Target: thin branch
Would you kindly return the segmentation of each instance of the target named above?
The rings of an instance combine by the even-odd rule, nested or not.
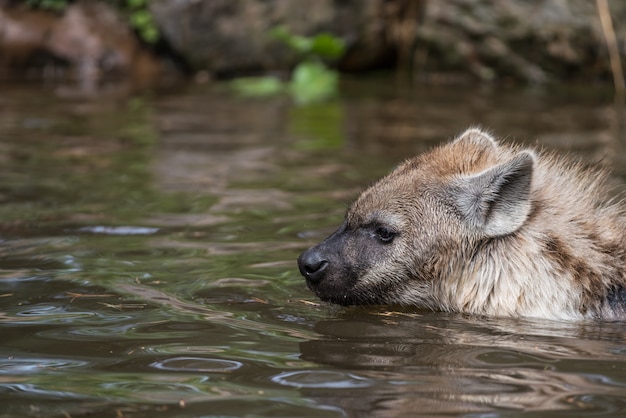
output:
[[[609,55],[611,69],[613,76],[614,84],[617,96],[623,96],[626,89],[620,54],[608,4],[607,0],[596,0],[597,7],[603,32]]]

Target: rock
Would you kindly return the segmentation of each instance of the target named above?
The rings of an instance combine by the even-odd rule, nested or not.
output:
[[[341,70],[360,71],[383,66],[396,66],[427,78],[438,75],[476,78],[480,80],[511,79],[534,83],[542,83],[548,80],[610,78],[608,56],[595,2],[587,0],[458,0],[438,1],[416,0],[322,0],[307,2],[288,0],[153,0],[150,7],[164,34],[174,47],[185,56],[193,69],[207,71],[216,76],[290,69],[299,58],[286,47],[268,38],[267,31],[280,23],[299,35],[311,35],[326,31],[344,39],[348,45],[347,55],[336,64]],[[624,56],[623,40],[626,34],[626,3],[614,1],[610,3],[617,37],[622,40],[621,51]]]
[[[156,76],[161,70],[158,60],[143,48],[122,17],[105,3],[83,1],[70,4],[63,13],[53,13],[20,6],[12,6],[0,3],[0,68],[9,73],[13,70],[20,72],[25,68],[39,68],[43,77],[69,76],[78,79],[84,89],[91,89],[102,78],[116,75],[129,76],[143,80]]]
[[[419,63],[418,70],[424,74],[442,72],[469,73],[480,79],[503,78],[507,77],[532,83],[541,83],[547,80],[579,79],[588,81],[595,78],[609,78],[610,70],[607,50],[595,2],[584,0],[503,0],[496,2],[485,0],[450,0],[445,2],[429,1],[423,23],[416,34],[416,50],[426,50],[421,53],[429,58]],[[626,2],[609,2],[618,39],[623,39],[626,34]],[[446,60],[447,51],[458,49],[461,44],[463,48],[462,58],[454,61]],[[621,52],[624,57],[624,43]]]
[[[378,68],[396,68],[424,80],[515,80],[533,84],[562,80],[610,80],[611,68],[596,3],[589,0],[459,0],[318,0],[309,2],[290,0],[153,0],[148,4],[165,40],[200,79],[290,70],[301,58],[286,46],[268,36],[268,30],[282,24],[295,34],[306,36],[327,32],[343,39],[348,46],[346,54],[335,64],[342,71],[363,71]],[[59,69],[67,69],[86,85],[92,85],[101,78],[113,74],[129,75],[141,81],[160,75],[163,65],[134,35],[127,22],[106,1],[72,1],[63,14],[56,14],[30,9],[17,0],[0,0],[0,70],[34,65],[47,77],[56,75]],[[626,55],[626,2],[612,0],[609,4],[622,58]]]
[[[268,30],[283,23],[295,34],[308,36],[328,32],[342,38],[352,45],[368,48],[372,59],[358,57],[360,69],[377,59],[377,54],[370,51],[385,52],[388,48],[381,37],[384,27],[380,14],[381,0],[319,0],[307,2],[286,0],[152,0],[150,7],[162,32],[174,48],[186,58],[191,67],[197,70],[208,70],[216,76],[289,69],[298,62],[299,57],[285,46],[268,36]]]

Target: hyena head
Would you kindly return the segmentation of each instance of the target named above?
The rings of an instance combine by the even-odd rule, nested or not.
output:
[[[297,262],[309,288],[322,300],[344,305],[371,304],[400,304],[446,309],[442,294],[457,283],[478,249],[488,240],[512,234],[523,226],[531,209],[530,194],[535,155],[529,151],[518,151],[499,146],[489,135],[477,129],[470,129],[451,142],[405,162],[362,193],[349,208],[342,225],[324,241],[302,253]]]

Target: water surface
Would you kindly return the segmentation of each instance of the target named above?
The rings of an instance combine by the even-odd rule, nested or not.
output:
[[[299,253],[331,232],[341,220],[346,206],[359,190],[405,158],[451,137],[471,125],[482,125],[507,138],[565,152],[614,168],[616,185],[626,180],[624,144],[610,93],[593,88],[547,91],[410,86],[390,80],[345,80],[339,101],[297,108],[285,98],[247,101],[233,96],[221,86],[185,86],[152,94],[69,97],[50,86],[2,85],[0,109],[0,417],[167,417],[290,416],[330,417],[446,415],[479,416],[620,416],[626,412],[626,349],[624,327],[619,323],[572,323],[481,318],[420,311],[373,308],[339,308],[321,304],[308,292],[294,262]]]

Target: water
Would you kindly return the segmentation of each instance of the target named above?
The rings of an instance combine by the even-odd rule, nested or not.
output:
[[[285,98],[247,101],[233,96],[219,86],[186,86],[150,94],[86,97],[61,95],[53,86],[3,85],[0,108],[0,417],[227,417],[280,416],[325,417],[462,415],[467,417],[564,416],[622,416],[626,411],[626,339],[622,323],[567,323],[479,318],[430,312],[376,308],[339,308],[320,304],[305,287],[294,262],[299,253],[331,232],[340,222],[347,204],[363,187],[399,162],[478,122],[503,136],[575,154],[616,168],[615,183],[626,182],[624,143],[610,93],[593,88],[546,91],[408,86],[389,80],[345,80],[342,100],[328,104],[296,108]]]

